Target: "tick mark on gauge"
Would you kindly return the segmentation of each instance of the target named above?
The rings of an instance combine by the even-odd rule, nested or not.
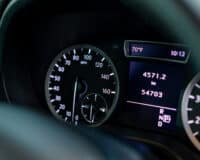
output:
[[[63,58],[66,60],[67,59],[65,54],[63,54]]]
[[[64,121],[67,122],[68,118],[69,117],[65,117]]]
[[[89,49],[88,52],[88,54],[91,54],[91,49]]]
[[[111,94],[116,94],[116,92],[115,91],[111,91]]]
[[[55,66],[58,68],[59,68],[59,66],[56,62]]]
[[[200,89],[200,85],[199,84],[195,84],[195,86],[199,89]]]
[[[114,73],[110,73],[110,76],[114,76]]]
[[[74,48],[73,50],[74,56],[76,54],[76,50]]]
[[[186,110],[188,111],[192,111],[192,108],[187,108]]]
[[[189,95],[189,98],[194,100],[195,98],[195,96],[191,95]]]
[[[188,120],[188,124],[193,124],[194,122],[194,120]]]
[[[97,100],[97,94],[95,94],[95,103]]]
[[[105,59],[105,58],[104,56],[101,60],[102,63]]]
[[[193,136],[196,136],[200,133],[198,131],[194,133],[193,132]]]
[[[55,76],[51,75],[50,74],[50,78],[55,78]]]
[[[55,102],[55,99],[51,99],[50,101],[51,103]]]
[[[85,105],[82,105],[81,108],[89,109],[89,106]]]

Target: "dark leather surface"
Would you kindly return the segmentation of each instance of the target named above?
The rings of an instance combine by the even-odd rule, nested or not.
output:
[[[72,160],[136,160],[149,160],[153,158],[147,158],[145,154],[138,151],[134,148],[138,148],[138,146],[131,146],[110,136],[101,133],[95,129],[81,128],[75,128],[65,127],[50,117],[43,115],[38,112],[34,112],[23,108],[19,106],[11,106],[3,104],[0,104],[0,160],[19,159],[23,159],[54,160],[56,159],[63,160],[67,159]]]

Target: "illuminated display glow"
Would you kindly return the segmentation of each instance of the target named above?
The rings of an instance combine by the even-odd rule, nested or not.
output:
[[[168,61],[175,61],[181,63],[186,63],[189,57],[190,53],[190,49],[187,47],[182,45],[172,44],[164,44],[153,42],[134,41],[125,41],[125,53],[127,57],[133,57],[145,59],[152,59]],[[163,54],[160,54],[161,53]]]
[[[143,124],[151,128],[171,128],[173,129],[176,125],[177,110],[181,91],[183,88],[183,83],[182,81],[184,77],[183,66],[182,64],[173,63],[167,64],[160,64],[144,62],[137,62],[131,61],[129,65],[129,80],[128,85],[127,106],[133,114],[135,123],[143,122]]]

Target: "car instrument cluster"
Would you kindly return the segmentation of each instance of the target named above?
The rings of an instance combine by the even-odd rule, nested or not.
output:
[[[131,126],[140,127],[152,129],[168,131],[176,130],[178,123],[179,114],[181,116],[182,124],[189,138],[196,148],[200,150],[200,74],[196,73],[193,80],[189,83],[186,81],[188,72],[185,67],[190,59],[191,51],[188,47],[180,44],[174,44],[154,42],[143,41],[125,40],[120,48],[126,62],[124,73],[126,81],[126,86],[123,100],[123,105],[120,105],[121,111],[121,116],[120,120],[124,124]],[[120,98],[121,86],[120,75],[117,68],[121,68],[109,56],[104,49],[96,46],[85,44],[70,46],[62,51],[53,59],[46,73],[45,86],[44,90],[47,104],[50,110],[55,117],[69,124],[77,125],[98,126],[107,121],[114,111],[118,109],[118,102]]]

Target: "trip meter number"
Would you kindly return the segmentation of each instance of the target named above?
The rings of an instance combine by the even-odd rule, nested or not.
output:
[[[162,74],[153,72],[144,72],[143,75],[143,77],[150,79],[164,80],[167,80],[167,75],[163,73]]]

